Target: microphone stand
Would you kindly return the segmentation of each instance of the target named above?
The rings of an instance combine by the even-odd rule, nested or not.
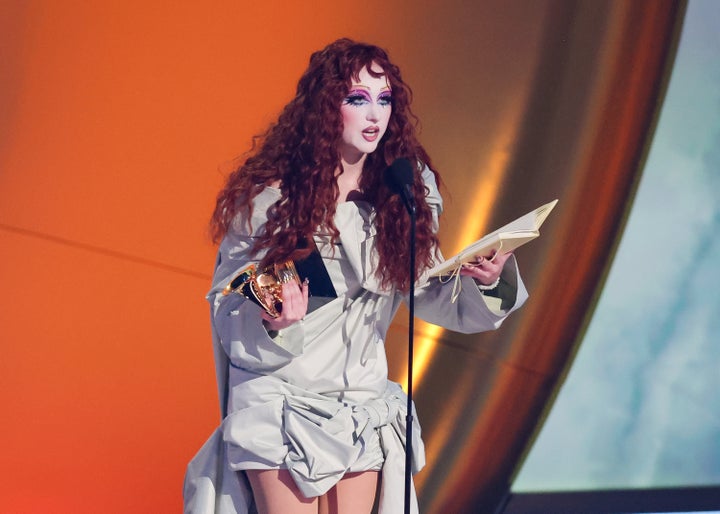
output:
[[[412,402],[413,378],[413,362],[414,350],[413,346],[414,328],[415,267],[416,211],[413,190],[413,166],[407,158],[398,158],[385,170],[384,179],[391,191],[400,195],[410,217],[409,262],[409,299],[408,303],[409,311],[408,372],[405,447],[405,481],[404,510],[405,514],[410,514],[411,504],[412,468],[413,446],[412,435],[413,421]]]
[[[410,260],[409,271],[410,275],[409,294],[409,300],[408,304],[409,312],[408,353],[407,378],[407,403],[405,449],[406,456],[405,465],[405,487],[404,510],[404,514],[410,514],[412,468],[413,446],[413,438],[412,434],[413,422],[412,408],[413,384],[414,329],[414,305],[415,283],[415,242],[416,216],[415,205],[410,200],[403,196],[410,218],[410,235],[409,239],[410,247]]]

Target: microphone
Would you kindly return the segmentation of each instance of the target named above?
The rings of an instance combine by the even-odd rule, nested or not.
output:
[[[395,193],[400,195],[409,213],[414,215],[415,211],[415,202],[412,190],[413,178],[413,168],[409,160],[405,158],[398,158],[384,171],[384,180],[387,186]]]

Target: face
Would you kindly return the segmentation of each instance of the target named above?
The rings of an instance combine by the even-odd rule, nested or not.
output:
[[[391,94],[391,89],[385,74],[375,78],[368,72],[367,68],[363,68],[359,74],[357,80],[353,79],[350,89],[340,108],[343,121],[343,131],[340,151],[342,159],[350,163],[356,162],[365,155],[373,152],[377,147],[387,128],[392,109]],[[372,67],[373,72],[382,73],[382,69],[374,63]]]

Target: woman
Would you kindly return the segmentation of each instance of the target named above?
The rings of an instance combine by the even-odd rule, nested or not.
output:
[[[223,423],[189,465],[185,487],[186,512],[335,513],[369,513],[377,499],[380,513],[403,512],[405,396],[398,385],[388,381],[384,339],[393,316],[409,290],[408,218],[402,201],[383,184],[383,170],[400,156],[415,164],[412,190],[417,206],[415,315],[454,331],[473,332],[497,328],[508,313],[520,306],[527,297],[511,254],[482,259],[462,270],[462,291],[456,296],[451,285],[423,275],[437,260],[437,221],[442,205],[429,157],[416,138],[409,89],[383,49],[342,39],[313,54],[308,68],[299,82],[296,95],[255,147],[254,153],[228,179],[218,198],[210,228],[220,245],[212,289],[209,294]],[[242,294],[222,294],[253,263],[260,269],[291,260],[301,265],[319,253],[312,281],[282,283],[280,308],[264,310]],[[425,463],[418,426],[414,426],[414,473]],[[320,294],[311,293],[319,276],[332,285]]]

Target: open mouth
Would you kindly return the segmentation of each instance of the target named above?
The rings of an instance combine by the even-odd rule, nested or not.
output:
[[[370,142],[374,141],[378,138],[379,134],[379,127],[371,127],[362,131],[362,134],[365,139]]]

